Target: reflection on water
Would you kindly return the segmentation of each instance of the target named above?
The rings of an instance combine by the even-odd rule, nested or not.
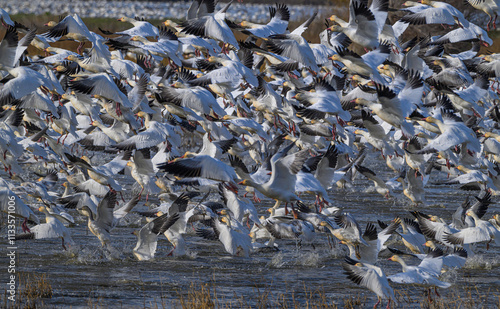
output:
[[[304,291],[318,289],[323,291],[329,302],[342,306],[344,298],[358,294],[367,298],[366,305],[371,307],[376,301],[376,295],[346,279],[340,264],[348,249],[338,244],[331,246],[324,235],[315,238],[313,244],[299,244],[294,241],[286,240],[278,242],[280,251],[254,254],[248,259],[228,256],[219,242],[202,240],[190,230],[186,237],[188,256],[175,258],[167,255],[171,248],[170,243],[162,236],[158,244],[157,257],[151,261],[137,262],[131,253],[137,239],[131,233],[136,227],[117,227],[112,232],[114,245],[120,252],[116,257],[102,251],[98,240],[88,232],[84,219],[75,214],[78,224],[70,230],[78,247],[65,252],[58,240],[18,241],[19,267],[23,272],[41,272],[46,273],[54,291],[53,298],[44,300],[44,304],[59,307],[85,308],[98,305],[103,307],[124,308],[178,306],[179,295],[186,295],[192,283],[212,283],[216,286],[217,298],[225,302],[234,301],[235,308],[242,304],[255,307],[261,294],[266,292],[269,300],[277,300],[279,294],[288,299],[292,298],[306,307]],[[484,307],[498,306],[500,290],[500,248],[491,246],[488,252],[484,245],[479,245],[475,256],[468,261],[464,269],[449,271],[443,275],[443,280],[455,283],[451,289],[439,291],[443,297],[451,299],[459,295],[465,298],[472,288],[483,297],[477,299],[478,303],[485,302]],[[378,219],[388,222],[396,216],[410,216],[407,211],[411,207],[405,198],[387,200],[376,193],[366,193],[364,189],[372,184],[364,179],[357,179],[353,191],[336,189],[330,192],[330,198],[357,218],[363,228],[368,221],[374,222]],[[426,198],[429,204],[423,211],[435,214],[449,220],[452,214],[469,194],[452,187],[429,185],[426,191]],[[393,284],[403,294],[417,300],[423,296],[423,287],[402,287]],[[400,265],[382,258],[379,263],[388,275],[401,271]],[[382,170],[379,175],[386,180],[395,175],[382,167],[372,163],[374,170]],[[257,206],[260,213],[264,214],[272,203],[265,201]],[[497,204],[491,204],[486,218],[499,211]],[[434,171],[430,183],[447,177]],[[408,258],[407,263],[414,265],[419,262]],[[404,307],[420,307],[418,302]],[[400,247],[400,240],[395,240],[394,244]],[[1,256],[2,263],[6,263],[6,258]],[[136,218],[131,218],[130,222],[135,222]]]

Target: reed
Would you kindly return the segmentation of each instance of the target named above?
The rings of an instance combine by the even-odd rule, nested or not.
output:
[[[243,309],[252,308],[264,309],[271,308],[280,308],[284,309],[295,308],[327,309],[340,308],[363,308],[373,306],[373,298],[367,298],[368,293],[355,293],[341,298],[329,296],[323,286],[311,288],[304,283],[302,289],[289,289],[276,293],[273,289],[272,284],[267,284],[262,287],[254,287],[253,291],[255,303],[249,304],[244,297],[234,293],[233,297],[227,298],[218,293],[217,284],[214,280],[210,282],[192,282],[187,293],[177,292],[177,305],[183,308],[239,308]],[[398,308],[418,308],[441,309],[462,308],[466,309],[481,308],[492,308],[492,304],[496,304],[496,308],[500,309],[500,290],[481,291],[477,285],[470,284],[464,287],[456,286],[446,290],[440,290],[441,297],[435,296],[433,289],[430,302],[424,287],[415,285],[401,285],[394,289]],[[422,290],[421,294],[415,295],[415,290]],[[397,308],[392,303],[391,308]]]
[[[328,290],[321,286],[310,286],[305,283],[299,288],[287,288],[283,291],[276,292],[272,282],[258,285],[252,289],[253,295],[250,300],[247,296],[239,295],[236,291],[230,296],[222,294],[216,280],[212,279],[208,282],[196,281],[191,283],[187,289],[177,289],[173,296],[162,290],[159,298],[147,294],[147,289],[144,290],[144,297],[143,308],[163,309],[167,308],[200,309],[248,309],[252,308],[265,309],[273,308],[290,309],[306,308],[310,309],[367,308],[373,306],[374,302],[373,296],[369,298],[370,292],[354,292],[349,295],[341,297],[328,295]],[[397,306],[392,305],[391,308],[411,308],[448,309],[457,308],[470,309],[495,308],[500,309],[500,289],[483,290],[474,283],[470,283],[465,286],[454,286],[446,290],[438,290],[443,296],[437,297],[432,290],[431,302],[429,302],[427,294],[422,286],[414,285],[398,285],[395,291]],[[13,307],[4,300],[3,307],[16,309],[47,308],[60,308],[56,306],[44,303],[42,299],[51,298],[54,292],[47,276],[30,273],[20,275],[18,299]],[[90,309],[106,308],[107,305],[103,298],[94,293],[90,293],[86,305]],[[420,289],[423,293],[414,293]],[[127,307],[126,302],[120,305]]]
[[[21,296],[27,297],[28,299],[49,298],[53,297],[53,292],[52,287],[48,278],[46,274],[42,274],[40,275],[32,273],[28,273],[26,276],[20,275],[20,292]]]
[[[16,301],[12,302],[8,301],[7,296],[7,291],[4,289],[3,308],[19,309],[54,308],[54,306],[45,304],[42,299],[52,298],[53,294],[53,290],[47,274],[24,273],[22,272],[17,274],[17,280],[18,284],[17,288]]]

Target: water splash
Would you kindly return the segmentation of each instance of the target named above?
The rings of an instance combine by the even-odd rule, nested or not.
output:
[[[320,264],[321,258],[319,253],[315,252],[309,252],[304,254],[303,254],[295,260],[295,264],[298,265],[310,267],[316,267]]]
[[[273,256],[271,260],[268,262],[267,266],[270,268],[282,268],[285,264],[284,260],[284,256],[283,252],[278,252],[277,254]]]
[[[464,267],[466,269],[483,269],[490,270],[495,267],[500,266],[500,260],[497,258],[491,256],[487,256],[482,254],[476,254],[476,255],[472,257],[467,259],[466,264]]]

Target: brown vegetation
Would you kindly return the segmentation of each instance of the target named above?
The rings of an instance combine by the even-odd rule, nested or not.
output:
[[[12,302],[8,301],[5,289],[4,298],[3,308],[20,309],[48,308],[53,306],[46,306],[43,301],[43,299],[52,298],[53,294],[53,290],[49,280],[45,274],[25,273],[20,272],[17,276],[18,287],[17,288],[16,301]]]

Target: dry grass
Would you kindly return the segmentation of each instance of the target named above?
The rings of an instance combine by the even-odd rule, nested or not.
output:
[[[53,294],[53,290],[49,280],[46,274],[24,273],[19,273],[17,276],[17,280],[18,284],[17,287],[16,302],[11,302],[7,300],[7,291],[4,292],[4,297],[3,308],[9,308],[16,309],[20,308],[24,309],[47,308],[51,307],[44,304],[43,299],[52,298]]]
[[[373,306],[374,300],[369,291],[356,292],[344,297],[331,296],[323,286],[312,287],[305,282],[302,287],[293,289],[287,288],[277,292],[272,282],[252,288],[252,297],[239,295],[235,292],[230,296],[221,292],[217,282],[213,279],[209,282],[196,281],[191,283],[189,287],[181,290],[177,289],[173,299],[162,289],[161,295],[153,297],[147,294],[147,286],[144,290],[143,308],[164,309],[173,307],[187,309],[223,309],[236,308],[247,309],[252,308],[265,309],[272,308],[291,309],[306,308],[310,309],[365,308]],[[414,285],[398,285],[395,291],[396,300],[398,305],[391,308],[410,308],[446,309],[459,308],[466,309],[495,308],[500,309],[500,290],[483,290],[471,283],[465,286],[454,286],[447,290],[440,289],[441,297],[437,297],[432,290],[430,303],[423,287]],[[55,308],[54,306],[45,304],[42,299],[51,298],[53,294],[53,290],[46,275],[38,275],[30,273],[21,275],[19,279],[19,292],[17,300],[14,306],[4,301],[3,308],[23,309],[38,308]],[[107,308],[110,302],[94,293],[90,292],[86,305],[92,309]],[[127,307],[127,303],[117,304]],[[385,307],[386,301],[381,305]]]
[[[197,308],[256,308],[260,309],[275,308],[289,309],[304,308],[318,309],[341,308],[363,308],[373,306],[373,298],[366,297],[370,292],[353,294],[339,299],[327,295],[324,287],[309,288],[304,282],[303,290],[288,290],[277,293],[273,293],[272,283],[261,288],[253,288],[253,298],[256,303],[250,304],[245,301],[245,297],[236,294],[230,299],[225,298],[218,293],[216,282],[204,283],[191,283],[188,293],[177,293],[177,302],[182,309]],[[405,285],[398,286],[395,291],[397,303],[397,308],[414,308],[444,309],[461,308],[465,309],[494,308],[500,309],[500,290],[481,291],[477,286],[472,284],[462,288],[456,286],[446,290],[438,290],[444,295],[438,298],[432,290],[430,303],[425,289],[421,286]],[[422,290],[422,294],[414,294],[417,290]],[[387,305],[385,300],[383,306]],[[393,304],[391,308],[396,308]]]
[[[50,298],[53,296],[53,292],[52,287],[50,283],[46,274],[41,274],[27,273],[29,274],[19,276],[20,296],[29,299]]]
[[[244,296],[240,296],[235,293],[233,297],[229,299],[217,292],[217,283],[213,281],[209,283],[192,282],[187,293],[183,293],[177,292],[177,301],[180,307],[184,309],[199,308],[243,308],[241,309],[254,308],[262,309],[275,308],[289,309],[303,308],[320,309],[339,308],[333,299],[329,298],[325,293],[323,287],[309,288],[304,282],[303,291],[288,290],[281,292],[273,293],[272,283],[261,288],[257,287],[253,288],[253,299],[255,303],[249,304],[246,300]],[[362,303],[360,296],[355,299],[348,298],[344,299],[344,308],[355,308]]]
[[[414,306],[418,305],[422,308],[435,309],[450,309],[457,308],[466,309],[495,308],[500,309],[500,290],[496,289],[496,290],[489,289],[485,291],[478,288],[477,285],[470,284],[464,287],[454,286],[446,290],[438,289],[438,292],[442,294],[442,297],[438,297],[434,292],[434,290],[431,291],[431,299],[430,303],[427,293],[422,286],[410,285],[401,285],[395,291],[396,299],[400,305],[398,307]],[[416,297],[414,292],[419,290],[423,292]],[[496,298],[499,297],[499,301],[495,306]]]
[[[167,295],[163,292],[159,299],[151,299],[146,294],[143,308],[163,309],[172,307],[186,309],[248,309],[252,308],[261,309],[277,308],[282,309],[297,309],[301,308],[314,309],[331,309],[344,308],[349,309],[368,308],[374,305],[374,299],[369,291],[355,292],[347,296],[341,297],[328,295],[327,291],[323,286],[311,287],[304,282],[302,287],[293,289],[286,288],[282,291],[277,292],[272,281],[263,285],[253,287],[251,296],[238,295],[235,291],[231,297],[222,294],[216,282],[213,278],[210,282],[195,281],[190,284],[188,288],[177,290],[174,299],[167,300]],[[464,287],[455,286],[445,290],[441,289],[439,291],[443,296],[438,298],[432,291],[430,304],[424,287],[413,285],[397,285],[395,292],[397,306],[391,303],[391,308],[408,308],[447,309],[457,308],[466,309],[495,308],[500,309],[500,290],[481,291],[476,285],[470,284]],[[106,308],[102,298],[89,298],[88,307],[93,309]],[[384,299],[381,308],[385,307],[387,303]]]
[[[217,294],[215,287],[212,293],[208,284],[206,283],[202,283],[198,285],[191,283],[187,295],[178,294],[181,307],[184,308],[200,309],[207,308],[215,308],[216,302],[218,302]]]

